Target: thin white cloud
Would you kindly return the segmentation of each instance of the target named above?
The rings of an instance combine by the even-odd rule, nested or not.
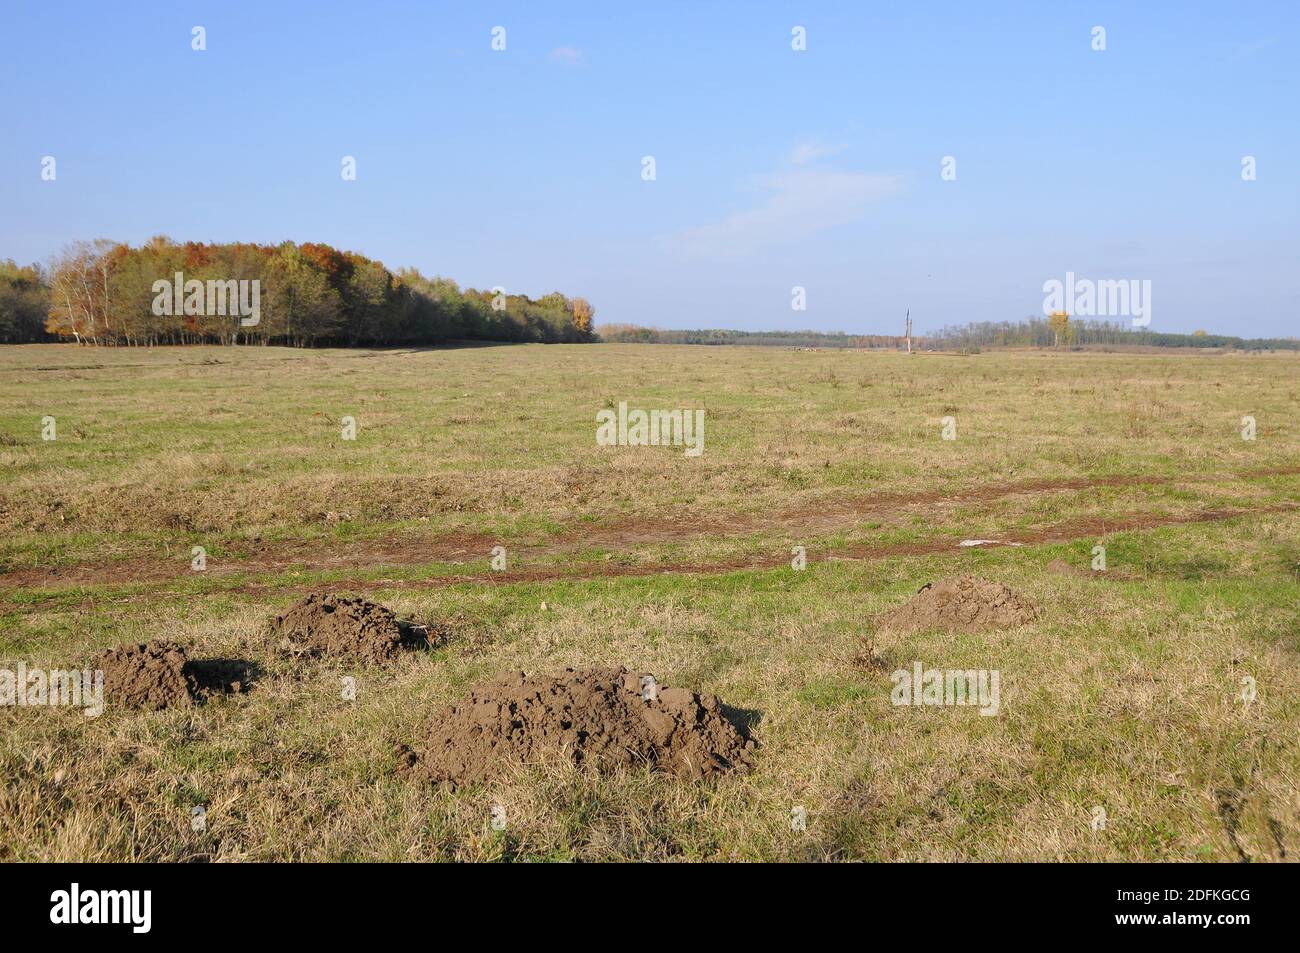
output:
[[[816,141],[805,141],[796,145],[790,156],[790,162],[795,165],[803,165],[818,159],[833,155],[843,151],[844,146],[832,146]]]
[[[547,58],[552,62],[560,63],[570,65],[576,65],[582,63],[584,59],[583,52],[574,47],[568,46],[562,46],[551,50]]]
[[[1252,58],[1257,54],[1273,47],[1276,43],[1276,37],[1269,37],[1254,42],[1237,46],[1227,57],[1227,62],[1235,62],[1243,59]]]
[[[751,180],[756,189],[768,193],[766,199],[757,207],[730,215],[719,221],[686,230],[676,237],[676,245],[691,254],[713,257],[731,257],[749,254],[768,247],[799,241],[824,230],[858,220],[865,216],[868,206],[902,190],[902,179],[895,176],[808,169],[797,169],[792,171],[756,176]]]

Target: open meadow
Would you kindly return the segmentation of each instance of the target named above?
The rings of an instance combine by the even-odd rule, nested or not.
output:
[[[1300,853],[1300,364],[1297,353],[904,352],[651,345],[559,344],[374,351],[263,347],[113,348],[28,344],[0,349],[0,668],[82,666],[101,649],[162,639],[241,668],[240,690],[164,711],[0,706],[0,860],[1288,860]],[[434,713],[502,673],[621,666],[717,698],[756,743],[750,767],[695,780],[641,766],[609,772],[563,762],[516,766],[494,780],[452,788],[403,774],[401,748],[424,734]],[[381,666],[289,654],[266,624],[307,593],[363,595],[446,636]],[[1035,621],[974,632],[893,631],[878,622],[929,583],[966,574],[1004,583],[1039,607]],[[926,667],[999,673],[998,710],[894,704],[892,672]],[[601,446],[596,415],[628,408],[704,410],[702,454],[676,446]]]

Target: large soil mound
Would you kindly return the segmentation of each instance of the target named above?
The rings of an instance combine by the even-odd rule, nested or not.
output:
[[[399,619],[388,608],[361,598],[345,598],[330,594],[313,594],[305,597],[271,622],[270,629],[292,653],[314,657],[326,656],[366,662],[387,662],[404,651],[429,644],[435,635],[427,627]],[[437,633],[439,639],[446,633]]]
[[[186,670],[187,658],[183,649],[166,641],[144,644],[133,644],[107,650],[96,657],[92,666],[104,672],[104,695],[107,706],[158,710],[169,707],[191,705],[197,688],[195,681]]]
[[[467,698],[436,713],[419,750],[402,750],[402,768],[411,776],[453,786],[494,778],[513,764],[565,759],[578,763],[594,763],[604,769],[645,764],[689,778],[700,778],[733,768],[748,769],[755,743],[729,719],[717,698],[675,688],[657,688],[651,701],[644,697],[642,676],[621,668],[568,670],[557,676],[506,675],[472,690]]]
[[[880,627],[899,632],[911,632],[935,629],[944,631],[971,632],[992,628],[1014,627],[1034,621],[1040,615],[1037,606],[1002,583],[971,576],[963,576],[926,585],[905,605],[889,613],[882,620]]]

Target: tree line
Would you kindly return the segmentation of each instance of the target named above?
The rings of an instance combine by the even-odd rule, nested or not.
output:
[[[904,346],[904,336],[879,334],[861,335],[850,335],[840,332],[794,331],[747,331],[718,329],[696,330],[661,329],[622,323],[608,323],[600,326],[598,332],[600,340],[613,343],[646,343],[720,345],[749,345],[791,347],[860,348],[892,348]],[[914,343],[921,338],[913,338]]]
[[[178,243],[160,235],[137,248],[107,240],[71,243],[46,266],[19,267],[10,261],[0,262],[0,343],[65,340],[94,345],[225,344],[275,344],[299,346],[359,346],[424,345],[465,340],[557,343],[593,341],[594,309],[585,299],[554,292],[536,300],[504,291],[463,289],[447,278],[425,276],[412,267],[392,272],[380,262],[324,244]],[[228,309],[188,308],[169,293],[160,298],[161,283],[171,285],[176,275],[202,286],[258,281],[259,302],[257,324],[247,325]]]
[[[48,314],[49,296],[48,289],[44,283],[40,269],[34,266],[20,267],[10,260],[0,260],[0,343],[15,343],[46,340],[45,323]]]
[[[945,328],[925,336],[925,346],[956,350],[968,350],[1005,347],[1056,347],[1062,345],[1093,346],[1144,346],[1185,348],[1231,348],[1249,350],[1281,349],[1300,350],[1300,341],[1295,338],[1267,338],[1253,339],[1208,333],[1200,329],[1191,333],[1157,332],[1144,328],[1133,328],[1123,322],[1092,319],[1081,320],[1061,312],[1046,319],[1030,317],[1018,322],[976,322]]]
[[[1133,329],[1120,322],[1076,319],[1060,313],[1047,320],[1033,317],[1017,322],[974,322],[912,337],[912,348],[923,350],[975,350],[1004,347],[1121,346],[1263,349],[1300,349],[1300,341],[1295,338],[1248,339],[1197,331],[1189,334]],[[599,327],[599,339],[607,342],[717,345],[732,344],[790,347],[841,348],[906,348],[905,335],[851,335],[840,332],[792,331],[688,330],[661,329],[628,324],[607,324]]]

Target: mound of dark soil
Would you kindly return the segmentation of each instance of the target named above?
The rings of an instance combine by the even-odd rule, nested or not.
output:
[[[93,661],[91,667],[104,672],[104,693],[106,706],[155,710],[172,707],[185,707],[214,695],[239,693],[247,690],[256,679],[258,672],[257,666],[239,659],[212,659],[190,660],[183,649],[169,642],[157,641],[152,643],[126,645],[101,652]]]
[[[445,638],[445,632],[432,630],[428,627],[399,619],[388,608],[361,598],[345,598],[330,594],[313,594],[305,597],[271,622],[270,631],[294,654],[315,657],[327,656],[365,662],[382,663],[393,659],[406,650],[422,647]]]
[[[104,672],[104,697],[107,706],[156,710],[171,707],[191,705],[197,685],[186,671],[187,658],[183,649],[166,641],[122,646],[102,652],[93,662],[93,667]]]
[[[621,668],[567,670],[557,676],[506,675],[473,689],[467,698],[436,713],[418,749],[400,749],[401,769],[407,776],[453,786],[496,778],[512,764],[560,760],[595,764],[603,769],[644,764],[689,778],[701,778],[731,769],[748,769],[755,743],[743,728],[735,725],[717,698],[681,689],[659,687],[652,701],[643,697],[642,676]]]
[[[1008,628],[1030,623],[1039,617],[1037,606],[1002,583],[971,576],[963,576],[924,585],[908,603],[884,616],[881,622],[882,628],[898,632],[912,632],[936,629],[957,632],[973,632],[991,628]]]

